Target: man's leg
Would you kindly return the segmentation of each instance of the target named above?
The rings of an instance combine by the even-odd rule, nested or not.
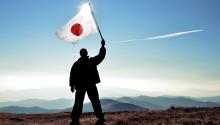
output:
[[[75,103],[71,114],[71,118],[72,120],[71,125],[78,125],[79,123],[79,119],[82,112],[84,98],[85,96],[85,91],[86,93],[85,89],[77,89],[75,95]]]
[[[102,110],[100,102],[99,97],[98,91],[96,85],[92,85],[87,88],[87,92],[88,96],[91,101],[93,107],[96,117],[100,119],[100,120],[104,120],[104,116]]]

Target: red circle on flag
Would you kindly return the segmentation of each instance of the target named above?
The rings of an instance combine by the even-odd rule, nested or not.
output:
[[[81,25],[82,24],[77,23],[75,24],[71,27],[71,31],[73,35],[79,36],[83,33],[83,29]]]

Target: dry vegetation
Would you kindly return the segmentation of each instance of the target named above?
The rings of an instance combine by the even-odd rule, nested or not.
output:
[[[168,110],[162,111],[154,111],[132,112],[121,112],[107,113],[105,114],[105,118],[106,120],[105,125],[220,125],[220,108],[178,108],[172,107]],[[28,115],[20,114],[16,114],[0,113],[0,125],[68,125],[70,121],[70,113],[65,113],[45,114]],[[95,125],[96,119],[93,113],[83,113],[80,121],[82,125]]]

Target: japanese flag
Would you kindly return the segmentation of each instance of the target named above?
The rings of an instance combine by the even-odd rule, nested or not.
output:
[[[94,19],[91,12],[91,7],[90,9],[89,3],[82,5],[81,9],[80,10],[76,16],[74,17],[67,23],[56,32],[56,34],[60,39],[71,42],[74,44],[75,44],[80,40],[86,37],[98,32],[98,30]]]

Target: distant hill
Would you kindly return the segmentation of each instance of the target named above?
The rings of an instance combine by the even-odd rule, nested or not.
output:
[[[219,98],[217,97],[195,98],[189,97],[167,96],[159,96],[155,97],[145,96],[136,96],[134,97],[125,97],[117,98],[101,99],[101,103],[102,105],[103,111],[107,112],[126,111],[140,111],[148,109],[152,110],[156,110],[167,109],[172,106],[183,107],[220,107],[220,103],[217,103]],[[61,111],[70,112],[72,109],[73,103],[74,105],[73,99],[65,99],[47,100],[31,99],[27,99],[29,100],[16,101],[4,102],[0,102],[0,112],[21,113],[44,113],[57,112]],[[93,108],[90,102],[89,103],[85,103],[83,107],[83,112],[93,112]],[[207,101],[213,101],[211,102],[205,102]]]
[[[103,99],[99,100],[101,101],[102,108],[104,112],[111,112],[126,111],[141,111],[146,110],[146,109],[140,106],[132,104],[126,103],[121,102],[110,99]],[[83,107],[83,112],[93,112],[92,104],[90,103],[85,103]],[[72,111],[72,108],[70,108],[66,109],[63,111],[68,112]]]
[[[61,110],[53,109],[46,109],[38,107],[26,107],[12,106],[8,106],[10,107],[6,107],[0,108],[0,112],[10,113],[23,114],[38,114],[53,113],[58,112]]]
[[[220,96],[215,96],[211,97],[206,97],[192,98],[199,101],[208,102],[214,102],[220,104]]]
[[[74,101],[73,99],[68,99],[60,98],[62,99],[48,100],[34,99],[30,99],[18,101],[12,101],[4,102],[0,102],[0,107],[14,106],[27,107],[35,107],[35,106],[47,109],[64,109],[68,107],[71,107],[73,105]]]
[[[128,103],[136,105],[149,109],[162,109],[163,107],[163,106],[156,104],[148,102],[145,100],[137,99],[134,97],[120,97],[122,98],[118,98],[117,101],[124,102],[124,103]]]
[[[170,106],[174,106],[189,107],[219,107],[220,105],[216,103],[212,102],[203,102],[195,100],[190,98],[184,97],[172,97],[160,96],[156,97],[142,96],[136,96],[138,97],[133,97],[134,100],[147,102],[153,104],[157,104],[155,105],[161,106],[161,109],[166,109],[170,107]]]

